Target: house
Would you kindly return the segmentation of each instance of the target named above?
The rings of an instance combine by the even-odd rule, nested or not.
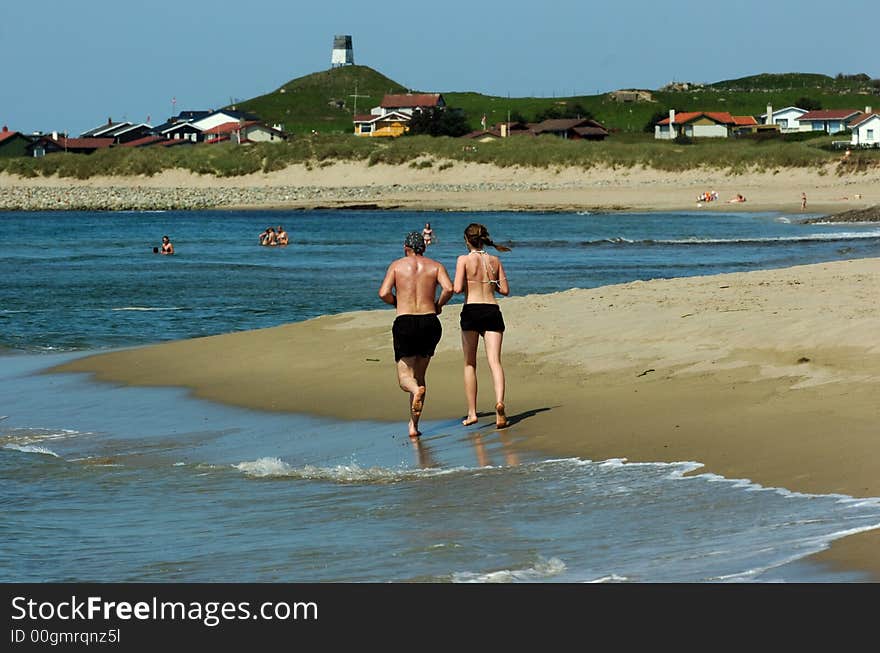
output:
[[[29,156],[28,146],[32,145],[32,139],[25,135],[17,131],[11,131],[5,124],[0,132],[0,157]]]
[[[758,120],[751,116],[734,116],[727,112],[684,112],[678,113],[674,110],[670,110],[668,117],[655,124],[655,139],[672,140],[681,135],[691,138],[726,138],[739,131],[755,131]]]
[[[462,136],[462,138],[477,140],[481,142],[489,142],[512,136],[526,135],[531,136],[535,135],[528,124],[521,122],[516,122],[513,121],[500,123],[488,129],[477,130],[469,133]]]
[[[408,124],[412,117],[410,113],[390,111],[384,114],[369,114],[354,116],[354,135],[365,137],[394,137],[401,136],[409,130]]]
[[[43,135],[34,140],[28,147],[28,152],[30,156],[38,157],[57,152],[64,152],[90,154],[99,149],[105,149],[111,147],[114,143],[114,138],[89,137],[85,138],[70,138],[60,135],[56,132],[51,135]]]
[[[832,110],[818,110],[810,111],[801,116],[799,120],[800,127],[799,131],[824,131],[829,134],[837,133],[847,129],[847,122],[858,114],[860,111],[849,109],[834,109]]]
[[[567,140],[604,140],[609,134],[608,130],[594,119],[548,119],[531,126],[531,131],[536,135],[551,134]]]
[[[852,146],[861,148],[868,147],[880,147],[880,114],[872,112],[870,107],[866,107],[865,112],[861,112],[848,122],[848,128],[852,131],[851,142]]]
[[[677,113],[674,109],[669,111],[669,116],[655,124],[655,139],[661,139],[672,140],[681,135],[692,138],[709,137],[720,137],[725,138],[729,136],[731,130],[736,124],[733,116],[727,112],[685,112]]]
[[[153,133],[153,127],[146,123],[141,123],[137,124],[131,124],[114,129],[104,133],[102,137],[114,138],[115,143],[120,144],[139,139],[149,135]]]
[[[254,114],[228,109],[223,109],[212,112],[205,116],[189,121],[194,127],[203,132],[226,123],[243,121],[247,122],[252,121],[260,122],[260,118]]]
[[[109,117],[107,122],[97,127],[80,134],[80,138],[107,137],[109,132],[124,128],[132,125],[132,123],[127,121],[115,122]]]
[[[443,109],[447,106],[441,93],[432,93],[416,94],[408,93],[406,94],[386,94],[383,99],[380,105],[371,110],[371,115],[383,115],[394,112],[411,116],[416,112],[427,110],[439,109]]]
[[[204,140],[204,136],[202,130],[194,126],[192,122],[187,121],[183,122],[165,123],[154,128],[154,133],[166,139],[173,140],[186,140],[192,142],[200,142]]]
[[[270,142],[286,140],[287,135],[279,129],[265,125],[259,121],[232,121],[204,130],[204,134],[208,143],[215,143],[223,141],[230,141],[240,144],[256,142]]]
[[[772,105],[768,105],[766,113],[759,116],[763,124],[778,125],[780,133],[791,133],[799,131],[800,127],[799,121],[802,116],[809,112],[805,109],[792,106],[787,107],[774,111]]]
[[[152,134],[133,140],[122,143],[119,146],[134,148],[144,147],[160,143],[166,139],[158,135]]]

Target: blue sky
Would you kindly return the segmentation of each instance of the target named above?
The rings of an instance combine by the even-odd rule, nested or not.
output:
[[[215,108],[271,91],[291,79],[329,68],[334,34],[352,34],[356,63],[370,66],[411,89],[425,91],[472,91],[510,97],[590,94],[628,87],[657,88],[673,80],[711,82],[765,72],[863,73],[880,78],[880,60],[877,56],[876,0],[854,0],[838,5],[805,0],[740,0],[735,3],[707,3],[694,0],[606,2],[564,0],[528,3],[504,0],[374,3],[346,0],[316,3],[293,0],[250,0],[246,2],[151,0],[144,3],[125,0],[7,0],[0,15],[0,60],[4,69],[0,92],[0,122],[17,131],[69,131],[74,135],[112,119],[161,123],[175,110]]]

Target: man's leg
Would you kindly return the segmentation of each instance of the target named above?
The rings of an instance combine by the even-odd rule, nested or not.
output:
[[[409,431],[410,437],[417,437],[421,434],[418,430],[418,422],[422,411],[426,389],[424,385],[424,376],[429,358],[413,356],[409,357],[402,357],[397,363],[397,368],[399,384],[402,390],[409,393],[409,410],[410,414]]]

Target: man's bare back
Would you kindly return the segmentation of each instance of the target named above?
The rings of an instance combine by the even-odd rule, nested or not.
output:
[[[437,303],[436,290],[438,284],[444,292],[451,291],[452,283],[447,272],[442,264],[427,257],[410,255],[398,259],[390,264],[379,293],[382,299],[395,306],[398,315],[440,314],[443,305]],[[392,287],[396,292],[393,302],[387,300],[392,293]]]

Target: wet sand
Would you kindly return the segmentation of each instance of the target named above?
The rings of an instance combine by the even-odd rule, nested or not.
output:
[[[504,347],[510,434],[519,446],[552,454],[599,460],[616,457],[634,461],[700,461],[706,471],[797,491],[880,498],[880,257],[735,274],[638,282],[501,300],[507,326]],[[91,372],[104,381],[127,384],[184,386],[199,397],[258,409],[302,412],[339,418],[389,421],[389,436],[406,433],[407,396],[397,388],[390,334],[393,310],[374,310],[331,316],[268,329],[180,341],[82,358],[56,371]],[[424,421],[464,416],[457,306],[453,304],[440,315],[445,334],[429,370]],[[867,571],[880,581],[880,532],[874,531],[840,540],[815,558],[830,565]],[[479,364],[481,423],[494,423],[490,376],[482,352]]]

